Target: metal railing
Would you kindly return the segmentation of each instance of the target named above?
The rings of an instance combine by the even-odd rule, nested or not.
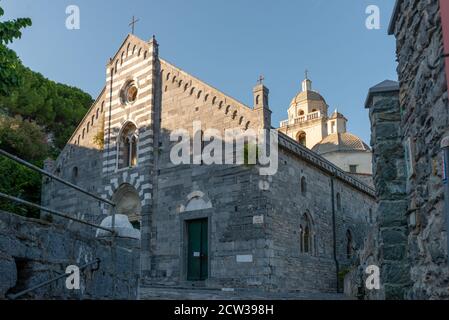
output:
[[[0,198],[33,208],[38,209],[59,217],[92,227],[110,232],[112,237],[111,245],[114,246],[116,233],[115,228],[115,213],[116,205],[111,201],[84,189],[59,177],[40,168],[28,162],[5,151],[0,148],[0,155],[1,155],[32,170],[50,178],[51,179],[59,182],[64,185],[76,190],[86,195],[112,207],[112,215],[111,228],[105,227],[80,219],[71,216],[63,212],[46,207],[0,192]],[[15,294],[8,295],[8,299],[15,299],[37,289],[52,283],[69,275],[68,274],[64,274],[52,279],[48,280]],[[99,265],[100,261],[101,260],[97,259],[93,262],[91,262],[80,267],[80,270],[96,263]]]
[[[59,276],[38,284],[14,294],[7,294],[7,299],[14,300],[19,298],[31,292],[43,287],[51,284],[59,280],[67,277],[71,275],[71,273],[66,273],[59,275]],[[97,266],[96,267],[91,269],[91,271],[95,271],[99,269],[100,264],[101,260],[97,258],[93,261],[85,264],[79,267],[80,272],[81,271],[92,265],[96,264]]]

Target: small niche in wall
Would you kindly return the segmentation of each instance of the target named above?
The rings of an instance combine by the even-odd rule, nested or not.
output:
[[[15,294],[24,290],[27,289],[28,283],[32,275],[31,260],[23,258],[20,258],[14,257],[16,267],[17,277],[16,283],[14,287],[11,288],[7,291],[6,296],[10,294]]]

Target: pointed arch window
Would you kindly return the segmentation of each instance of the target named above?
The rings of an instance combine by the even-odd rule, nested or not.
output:
[[[346,234],[346,238],[347,242],[346,245],[346,249],[347,259],[350,259],[352,257],[353,253],[353,241],[352,234],[350,230],[347,230]]]
[[[308,254],[312,254],[313,252],[313,236],[311,219],[307,213],[305,213],[302,218],[301,220],[300,231],[300,249],[301,253]]]
[[[138,142],[137,129],[135,125],[129,122],[122,130],[122,132],[119,138],[118,149],[118,169],[129,168],[137,166],[137,146]]]
[[[301,178],[301,194],[304,196],[308,195],[307,194],[307,186],[306,177],[304,176],[302,177]]]

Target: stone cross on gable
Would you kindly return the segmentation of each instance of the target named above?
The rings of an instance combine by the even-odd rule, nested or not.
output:
[[[131,23],[128,25],[132,28],[132,32],[130,33],[134,34],[135,29],[135,25],[139,20],[138,18],[136,21],[135,16],[133,16],[132,19]]]

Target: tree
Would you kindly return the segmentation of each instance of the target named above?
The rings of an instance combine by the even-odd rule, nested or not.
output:
[[[5,46],[10,43],[15,39],[19,39],[22,34],[20,30],[32,24],[31,19],[27,18],[21,18],[13,20],[0,22],[0,94],[7,95],[10,89],[16,87],[20,84],[20,78],[17,71],[21,63],[16,53]],[[4,15],[4,11],[0,6],[0,17]]]
[[[42,129],[33,122],[23,121],[20,117],[12,118],[6,116],[0,115],[0,148],[4,150],[28,161],[38,166],[42,166],[43,160],[47,157],[48,149],[45,139],[45,134]],[[40,194],[42,179],[39,173],[33,171],[15,162],[4,157],[0,157],[0,192],[27,200],[36,203],[40,203]],[[11,202],[0,199],[0,209],[23,215],[34,217],[38,217],[40,212],[26,207],[17,205]]]

